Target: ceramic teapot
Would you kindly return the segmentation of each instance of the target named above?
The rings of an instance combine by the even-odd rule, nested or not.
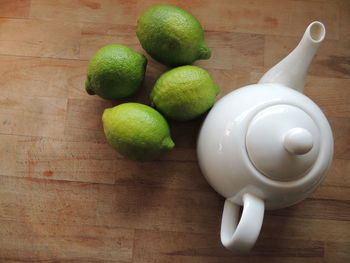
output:
[[[240,252],[248,252],[253,246],[260,232],[265,209],[277,209],[292,205],[306,198],[308,194],[314,191],[324,178],[332,160],[333,152],[333,138],[331,129],[326,118],[320,109],[313,101],[303,94],[305,77],[310,63],[319,46],[325,37],[325,28],[322,23],[315,21],[308,26],[303,37],[297,47],[286,57],[266,73],[257,84],[245,86],[234,91],[217,101],[206,117],[200,130],[197,147],[198,161],[203,174],[211,186],[220,194],[226,198],[222,217],[221,230],[221,240],[223,245],[230,250]],[[240,206],[243,206],[242,214],[239,219]]]

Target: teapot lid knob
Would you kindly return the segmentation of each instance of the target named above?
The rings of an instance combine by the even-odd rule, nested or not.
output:
[[[303,128],[293,128],[286,132],[286,133],[284,137],[284,146],[286,150],[290,153],[298,155],[302,155],[307,153],[312,149],[313,145],[313,138],[310,132],[307,130]]]

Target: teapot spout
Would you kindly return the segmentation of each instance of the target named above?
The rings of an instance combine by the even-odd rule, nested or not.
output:
[[[279,83],[303,93],[305,82],[305,78],[310,64],[318,48],[324,39],[326,33],[325,26],[320,22],[314,20],[307,28],[301,40],[298,45],[290,54],[277,64],[264,74],[262,78],[259,81],[259,83]]]

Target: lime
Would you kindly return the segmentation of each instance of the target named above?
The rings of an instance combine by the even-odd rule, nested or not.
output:
[[[196,66],[187,65],[175,68],[161,75],[159,79],[156,82],[151,93],[151,100],[153,104],[165,117],[176,120],[184,121],[193,119],[204,113],[214,104],[216,96],[219,92],[219,87],[216,85],[207,71]]]
[[[122,155],[129,159],[143,161],[148,161],[157,158],[160,154],[173,148],[175,145],[170,136],[170,130],[167,122],[161,114],[149,106],[137,103],[125,103],[111,108],[105,109],[102,117],[104,132],[109,144]]]
[[[143,82],[147,63],[145,56],[134,51],[128,47],[121,45],[108,45],[98,50],[88,63],[87,78],[85,84],[86,91],[91,95],[96,94],[105,99],[118,99],[128,97],[132,95],[136,92]]]
[[[176,66],[190,64],[196,60],[201,59],[208,59],[211,55],[211,51],[204,42],[204,34],[200,23],[192,14],[178,7],[166,5],[156,5],[147,10],[138,20],[136,34],[143,48],[155,59],[164,64],[171,66]]]

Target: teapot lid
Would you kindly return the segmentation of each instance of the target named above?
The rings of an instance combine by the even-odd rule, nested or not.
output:
[[[312,118],[303,110],[296,106],[281,104],[268,107],[258,113],[253,118],[248,127],[246,138],[246,147],[249,158],[252,163],[259,172],[273,180],[282,181],[290,181],[298,179],[306,175],[313,166],[317,159],[319,152],[320,136],[320,132],[318,127]]]

